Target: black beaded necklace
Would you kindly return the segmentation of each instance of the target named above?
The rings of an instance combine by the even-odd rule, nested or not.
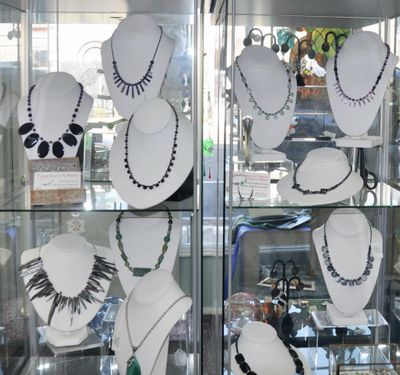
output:
[[[345,104],[350,105],[354,104],[354,108],[358,102],[359,107],[361,104],[365,105],[375,98],[373,97],[376,95],[375,90],[381,79],[384,71],[386,67],[390,54],[390,49],[389,45],[385,43],[386,48],[387,50],[383,65],[377,77],[373,86],[370,91],[366,94],[362,96],[357,98],[353,98],[346,94],[343,89],[340,81],[338,67],[338,57],[341,47],[338,47],[334,58],[334,68],[335,80],[336,82],[334,86],[337,94]]]
[[[277,111],[271,112],[265,110],[259,105],[254,96],[251,89],[248,84],[247,80],[242,71],[238,62],[238,59],[236,59],[235,64],[239,72],[242,81],[249,95],[249,102],[252,103],[254,109],[258,110],[258,116],[264,116],[265,120],[269,120],[272,116],[274,119],[278,119],[278,115],[284,116],[285,110],[289,110],[290,108],[289,104],[294,103],[292,98],[294,95],[292,91],[292,87],[291,76],[290,72],[286,67],[287,81],[287,86],[288,92],[284,104]]]
[[[3,81],[2,86],[2,92],[0,100],[0,108],[3,103],[5,99],[6,95],[7,87],[5,83]]]
[[[128,96],[130,93],[133,99],[136,95],[141,95],[141,93],[145,91],[145,87],[150,83],[153,77],[152,69],[154,64],[154,61],[158,51],[162,37],[163,33],[161,26],[160,29],[160,35],[152,58],[149,63],[148,67],[144,75],[139,81],[131,83],[126,81],[121,75],[118,69],[117,62],[115,56],[113,45],[113,40],[114,34],[112,35],[111,40],[112,63],[113,67],[113,76],[114,84],[119,88],[121,92]]]
[[[332,262],[328,245],[326,230],[326,222],[324,225],[324,244],[321,248],[325,266],[326,266],[327,270],[336,281],[338,283],[344,286],[348,286],[352,287],[361,285],[363,282],[367,281],[368,276],[370,275],[370,271],[373,267],[374,258],[371,254],[372,248],[371,244],[372,242],[372,226],[368,220],[369,230],[369,242],[367,255],[367,259],[365,267],[362,273],[359,277],[350,279],[342,276],[337,271]]]
[[[67,145],[74,148],[78,143],[76,136],[83,133],[83,127],[75,123],[75,120],[80,107],[83,95],[83,86],[79,81],[78,83],[80,90],[78,101],[74,109],[70,123],[64,133],[56,140],[46,140],[37,133],[33,118],[31,102],[32,102],[32,93],[36,85],[33,85],[29,90],[27,98],[27,102],[28,122],[24,123],[18,130],[19,135],[24,135],[30,133],[24,140],[24,147],[28,149],[32,148],[39,143],[37,150],[39,158],[45,158],[48,154],[50,150],[50,145],[52,145],[52,152],[55,157],[60,158],[64,156],[64,145],[60,142],[62,141]]]
[[[337,188],[345,182],[349,177],[351,175],[352,169],[351,165],[349,165],[349,171],[346,175],[341,181],[334,185],[328,188],[322,188],[318,190],[313,191],[308,189],[303,189],[297,181],[297,176],[298,170],[301,165],[300,163],[295,169],[293,176],[293,183],[292,188],[300,192],[304,195],[326,194],[331,191]]]
[[[162,177],[156,182],[148,185],[140,182],[134,177],[130,166],[129,159],[128,146],[130,126],[133,118],[133,113],[129,120],[125,134],[125,149],[124,158],[125,168],[127,172],[129,178],[132,182],[136,186],[145,190],[149,189],[151,190],[160,186],[160,184],[164,183],[169,176],[175,161],[176,149],[178,145],[177,140],[179,125],[179,119],[176,111],[174,107],[168,102],[167,102],[172,109],[175,117],[175,130],[174,135],[173,144],[168,165]]]
[[[299,357],[297,353],[291,346],[285,338],[280,338],[282,342],[288,350],[289,353],[293,360],[295,367],[295,374],[300,375],[304,375],[305,374],[303,363]],[[239,336],[235,342],[235,347],[236,351],[235,360],[238,365],[243,373],[249,375],[258,375],[253,371],[252,371],[248,363],[246,362],[243,354],[239,352],[238,344]]]

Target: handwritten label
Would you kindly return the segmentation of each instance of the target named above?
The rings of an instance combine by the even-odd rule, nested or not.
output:
[[[233,200],[239,200],[244,199],[259,200],[268,199],[270,195],[270,173],[261,171],[253,172],[244,172],[234,171],[233,174]]]
[[[63,172],[35,172],[34,177],[33,190],[49,190],[72,189],[81,189],[81,172],[69,172],[65,171]]]

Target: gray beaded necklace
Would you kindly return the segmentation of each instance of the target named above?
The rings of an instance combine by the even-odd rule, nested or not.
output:
[[[350,279],[344,277],[337,271],[332,262],[328,245],[326,230],[326,222],[324,225],[324,244],[321,248],[322,254],[324,261],[327,270],[334,279],[339,283],[344,286],[348,286],[352,287],[361,285],[363,282],[367,281],[368,276],[370,275],[370,271],[373,267],[374,258],[371,254],[372,232],[372,226],[368,220],[369,230],[369,241],[367,257],[367,261],[364,269],[362,273],[359,277]]]
[[[235,64],[239,72],[242,81],[250,97],[248,102],[252,103],[254,109],[258,110],[257,112],[259,116],[264,116],[266,121],[270,119],[270,118],[277,119],[278,115],[283,116],[285,112],[291,108],[289,104],[293,103],[293,99],[294,93],[292,92],[292,88],[291,75],[289,70],[285,66],[288,81],[287,82],[287,86],[288,92],[284,103],[281,108],[276,111],[272,112],[265,110],[261,107],[255,98],[252,91],[242,70],[240,66],[237,57],[235,60]]]

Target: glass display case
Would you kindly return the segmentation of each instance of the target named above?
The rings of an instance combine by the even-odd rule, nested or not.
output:
[[[239,374],[252,370],[256,373],[268,373],[277,366],[270,344],[280,340],[280,347],[292,349],[285,361],[300,357],[304,367],[295,362],[295,373],[316,374],[340,373],[330,367],[330,354],[334,349],[367,345],[374,350],[390,344],[398,344],[398,229],[399,197],[397,168],[398,96],[398,57],[394,61],[375,112],[369,117],[367,130],[354,134],[345,126],[348,120],[352,129],[362,123],[370,101],[360,99],[363,93],[340,76],[347,43],[354,55],[352,76],[357,76],[372,55],[354,52],[363,44],[350,44],[362,35],[375,38],[393,55],[398,54],[398,16],[400,11],[397,2],[364,2],[362,6],[355,2],[236,1],[217,5],[211,28],[215,38],[224,41],[224,50],[208,51],[213,56],[208,61],[217,71],[209,95],[213,104],[214,131],[219,140],[220,181],[223,194],[222,225],[225,229],[223,267],[224,326],[222,342],[224,357],[221,372]],[[345,179],[318,185],[319,167],[332,177],[334,170],[329,163],[324,166],[325,154],[339,155],[337,149],[345,155],[346,174],[355,173],[363,178],[360,189],[353,180],[347,195],[328,200],[328,195],[345,183]],[[354,256],[355,245],[348,247],[346,240],[358,231],[350,219],[351,215],[365,218],[364,248],[383,249],[371,262],[381,259],[380,264],[368,265],[368,256]],[[329,227],[339,212],[338,224],[347,230],[339,231],[337,247],[346,250],[340,267],[336,252],[332,255]],[[342,363],[336,367],[345,373],[373,373],[373,367],[353,356],[350,363]],[[363,267],[375,270],[376,280],[366,299],[362,284],[373,272],[363,273]],[[365,298],[359,320],[348,310],[359,299]],[[274,333],[260,335],[258,321],[274,328]],[[378,63],[381,74],[387,67],[384,52]],[[305,188],[308,161],[315,160],[309,167],[310,187]],[[381,233],[380,245],[373,245],[374,233]],[[263,345],[264,349],[258,357],[253,354]],[[371,75],[371,87],[379,76]],[[359,258],[365,263],[356,271]],[[284,370],[276,370],[274,374],[285,374]]]

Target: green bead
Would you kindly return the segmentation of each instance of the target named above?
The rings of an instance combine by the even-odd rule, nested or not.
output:
[[[139,363],[136,357],[135,356],[131,356],[133,357],[130,357],[127,363],[126,375],[141,375],[141,371]]]
[[[162,260],[163,262],[164,256],[165,255],[160,255],[158,259],[158,264],[161,264]]]
[[[165,243],[162,247],[162,252],[166,252],[168,248],[168,245],[166,244]]]
[[[164,241],[167,242],[171,241],[170,240],[170,235],[169,237],[168,235],[164,237]]]
[[[117,241],[118,240],[121,240],[122,238],[122,236],[119,232],[116,236]]]

